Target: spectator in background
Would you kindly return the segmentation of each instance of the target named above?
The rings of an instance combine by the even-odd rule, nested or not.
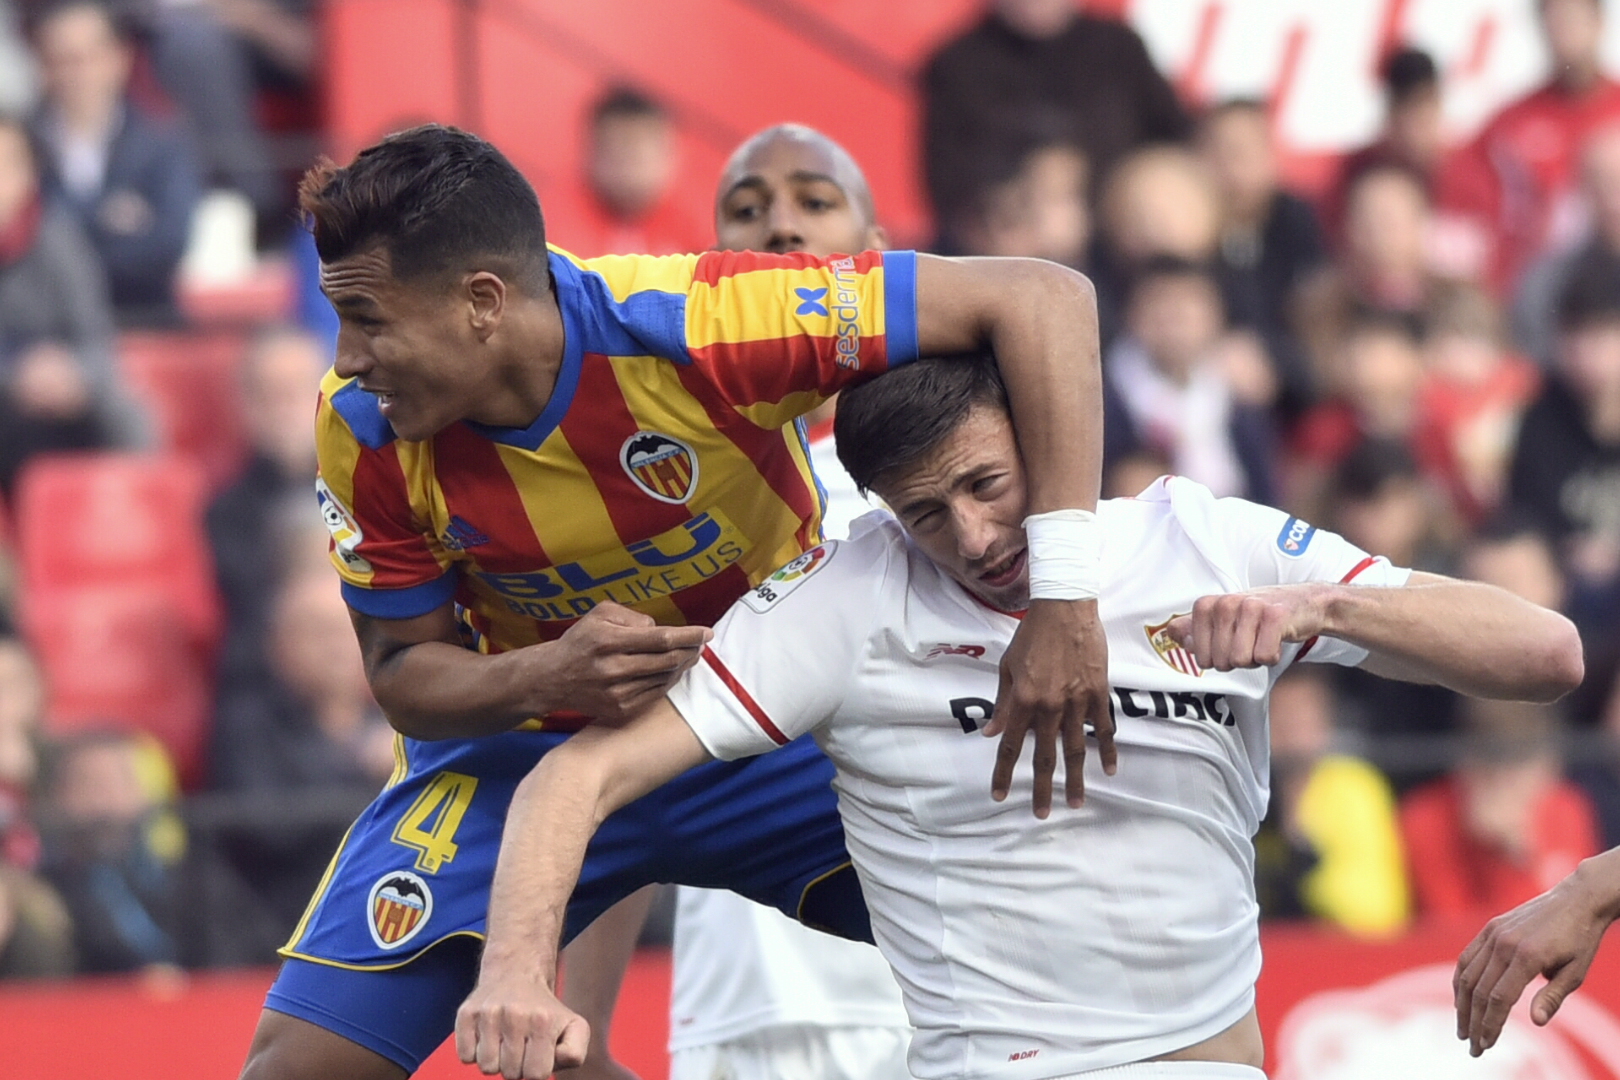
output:
[[[87,973],[125,971],[177,963],[179,958],[175,934],[177,916],[175,867],[184,848],[184,832],[169,807],[174,792],[173,772],[157,743],[148,737],[114,730],[84,732],[61,741],[48,760],[41,821],[45,839],[44,875],[60,892],[72,917],[79,971]]]
[[[1275,682],[1270,699],[1272,800],[1255,842],[1257,891],[1264,917],[1312,917],[1360,935],[1388,934],[1402,928],[1408,916],[1408,888],[1394,795],[1387,780],[1368,762],[1335,749],[1334,696],[1327,674],[1298,664]]]
[[[1482,274],[1498,295],[1510,296],[1522,270],[1541,254],[1570,242],[1579,224],[1574,193],[1578,152],[1592,130],[1620,118],[1620,86],[1603,74],[1600,54],[1603,38],[1603,0],[1537,0],[1543,31],[1552,61],[1551,78],[1541,88],[1502,109],[1474,139],[1443,166],[1439,185],[1441,206],[1470,225],[1480,257]]]
[[[1571,770],[1571,776],[1591,801],[1600,823],[1603,848],[1620,847],[1620,676],[1609,680],[1597,719],[1597,726],[1602,739],[1603,751],[1602,756],[1579,763]]]
[[[69,212],[42,199],[33,151],[22,123],[0,116],[0,490],[9,491],[20,467],[30,456],[43,451],[138,445],[145,432],[140,411],[120,392],[113,359],[114,326],[97,255]]]
[[[1361,316],[1374,313],[1394,316],[1406,321],[1414,335],[1422,335],[1432,300],[1450,284],[1432,268],[1427,245],[1433,222],[1432,210],[1422,179],[1403,166],[1379,165],[1360,173],[1351,184],[1347,193],[1344,243],[1334,265],[1322,269],[1302,285],[1292,308],[1293,323],[1313,371],[1323,386],[1332,385],[1328,373],[1349,326]]]
[[[1258,334],[1279,375],[1284,412],[1294,415],[1314,398],[1314,386],[1300,346],[1286,320],[1287,303],[1298,285],[1326,259],[1325,245],[1314,212],[1307,201],[1281,188],[1269,115],[1263,102],[1235,98],[1214,107],[1200,121],[1196,145],[1214,180],[1220,197],[1221,219],[1216,259],[1232,323]]]
[[[953,230],[960,238],[963,253],[971,255],[1042,258],[1076,268],[1083,268],[1091,235],[1091,213],[1089,205],[1089,165],[1083,152],[1072,144],[1060,141],[1036,143],[1016,158],[1001,163],[1012,167],[1008,174],[984,183],[966,219]]]
[[[1506,351],[1501,315],[1489,298],[1478,288],[1462,286],[1443,292],[1432,306],[1423,348],[1424,374],[1418,401],[1414,445],[1425,472],[1442,482],[1453,507],[1467,523],[1478,524],[1497,508],[1505,494],[1508,469],[1522,414],[1540,385],[1537,367],[1522,357]]]
[[[1080,14],[1073,0],[993,0],[980,23],[938,49],[926,62],[922,77],[924,179],[939,222],[951,224],[970,216],[982,193],[975,184],[987,156],[1013,149],[1002,133],[1019,130],[1034,116],[1048,117],[1083,151],[1096,178],[1105,179],[1118,159],[1145,142],[1184,139],[1190,126],[1172,88],[1156,68],[1139,35],[1116,20]]]
[[[1613,648],[1620,604],[1620,269],[1604,258],[1595,265],[1581,264],[1573,268],[1560,299],[1558,363],[1524,416],[1509,478],[1509,501],[1529,516],[1555,544],[1571,586],[1569,613],[1599,652]]]
[[[29,798],[37,768],[35,745],[43,712],[44,690],[41,676],[24,642],[7,626],[0,625],[0,979],[67,975],[73,970],[72,924],[59,897],[32,873],[40,859],[40,841],[29,814]]]
[[[276,591],[269,622],[270,679],[255,686],[241,686],[225,694],[216,719],[212,752],[213,785],[229,791],[280,791],[359,784],[376,791],[395,768],[394,733],[371,696],[359,650],[340,591],[319,568],[306,567],[286,577]]]
[[[226,633],[220,668],[222,689],[263,677],[266,665],[265,637],[272,598],[283,572],[281,520],[289,503],[307,511],[317,473],[312,413],[328,358],[323,346],[306,332],[274,328],[250,344],[242,365],[242,412],[248,427],[251,454],[241,475],[212,501],[205,516],[216,576],[225,607]]]
[[[1271,501],[1273,440],[1269,417],[1262,405],[1246,393],[1242,376],[1234,374],[1222,346],[1225,327],[1222,299],[1210,271],[1195,263],[1162,255],[1149,261],[1138,273],[1127,303],[1125,330],[1109,349],[1104,369],[1111,393],[1105,394],[1105,427],[1130,432],[1134,443],[1169,459],[1172,472],[1190,477],[1220,495],[1242,495],[1261,502]]]
[[[1547,368],[1556,364],[1558,332],[1557,306],[1559,297],[1576,266],[1585,266],[1588,272],[1605,263],[1620,265],[1620,123],[1611,123],[1595,130],[1585,143],[1581,155],[1582,194],[1587,227],[1571,246],[1546,254],[1523,274],[1514,298],[1513,331],[1516,343],[1529,357]]]
[[[1117,164],[1101,195],[1098,233],[1087,268],[1098,293],[1100,331],[1105,349],[1120,326],[1126,294],[1138,269],[1156,256],[1169,256],[1206,265],[1214,264],[1218,245],[1221,217],[1219,196],[1213,177],[1200,160],[1186,149],[1164,146],[1136,151]]]
[[[312,13],[314,0],[166,0],[153,6],[145,0],[122,0],[124,6],[146,13],[145,26],[150,37],[153,67],[164,89],[181,108],[195,134],[208,178],[247,196],[256,209],[261,235],[285,233],[289,198],[255,114],[255,94],[264,88],[308,95],[314,88],[318,46]]]
[[[1573,871],[1578,862],[1601,851],[1595,812],[1579,788],[1561,777],[1558,715],[1551,707],[1521,702],[1469,700],[1463,704],[1466,731],[1463,757],[1453,774],[1411,791],[1402,801],[1400,813],[1417,910],[1423,916],[1463,919],[1504,910],[1534,897]]]
[[[45,98],[33,126],[45,154],[46,190],[74,211],[99,254],[108,278],[113,306],[121,324],[171,324],[179,321],[175,275],[188,238],[192,213],[202,193],[191,146],[181,132],[147,114],[126,96],[133,53],[119,23],[105,5],[87,0],[68,0],[48,7],[35,21],[34,36],[44,74]]]
[[[556,217],[559,244],[584,257],[613,253],[674,254],[706,250],[711,240],[707,222],[686,213],[674,197],[673,182],[677,173],[678,155],[674,122],[662,105],[636,89],[622,86],[609,89],[593,106],[588,130],[586,198],[574,213]]]
[[[1356,178],[1370,169],[1385,165],[1396,165],[1421,178],[1432,196],[1435,178],[1443,158],[1442,91],[1439,73],[1432,57],[1426,51],[1409,46],[1393,50],[1379,65],[1385,96],[1385,114],[1378,140],[1345,157],[1323,202],[1323,220],[1336,241],[1342,240],[1347,193]]]
[[[1330,477],[1322,506],[1304,512],[1371,554],[1408,560],[1399,564],[1439,572],[1450,572],[1448,524],[1405,441],[1365,438],[1344,456]],[[1371,739],[1393,739],[1450,733],[1455,725],[1456,694],[1441,687],[1379,678],[1358,668],[1343,668],[1330,672],[1341,704],[1341,715],[1348,727]],[[1417,762],[1396,779],[1400,782],[1426,776],[1425,763]]]

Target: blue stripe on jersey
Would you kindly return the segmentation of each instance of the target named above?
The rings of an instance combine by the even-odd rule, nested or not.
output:
[[[338,390],[331,398],[331,405],[343,419],[359,442],[369,449],[378,450],[395,440],[396,436],[391,426],[380,412],[377,397],[362,390],[357,381],[351,381]]]
[[[647,289],[635,292],[619,302],[603,277],[593,270],[583,270],[568,260],[552,254],[552,267],[557,279],[558,299],[573,308],[584,336],[584,351],[611,356],[653,355],[681,364],[690,364],[685,335],[686,294]]]
[[[887,363],[889,367],[895,367],[918,359],[919,343],[917,323],[916,272],[916,253],[912,251],[890,251],[883,254],[885,290],[885,328]]]
[[[419,617],[435,610],[454,597],[458,584],[458,573],[451,569],[437,579],[401,589],[380,589],[360,587],[345,581],[340,588],[348,606],[365,615],[378,618],[403,619]]]

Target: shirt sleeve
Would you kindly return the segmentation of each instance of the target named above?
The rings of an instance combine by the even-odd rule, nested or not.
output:
[[[396,439],[371,396],[329,374],[323,386],[316,422],[319,471],[315,487],[323,521],[331,534],[330,557],[341,578],[344,598],[353,610],[378,618],[414,618],[440,607],[454,596],[458,578],[446,559],[417,524]]]
[[[1237,498],[1218,499],[1218,512],[1215,516],[1245,589],[1312,582],[1344,583],[1372,587],[1400,587],[1405,585],[1412,571],[1392,565],[1387,558],[1371,555],[1337,534],[1317,527],[1286,512]],[[1292,659],[1356,666],[1366,659],[1368,651],[1339,639],[1323,636],[1304,643]],[[1184,486],[1190,482],[1179,478],[1172,483]]]
[[[686,352],[694,366],[728,404],[764,429],[777,429],[844,388],[917,358],[916,253],[908,251],[873,252],[850,256],[817,257],[735,252],[707,252],[697,259],[685,309]]]
[[[738,601],[715,627],[715,634],[698,663],[670,691],[669,698],[711,755],[724,761],[764,753],[805,734],[835,714],[845,698],[880,611],[890,560],[886,544],[857,541],[830,541],[799,556]]]

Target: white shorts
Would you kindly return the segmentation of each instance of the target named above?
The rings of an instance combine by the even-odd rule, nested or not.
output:
[[[912,1080],[905,1060],[912,1032],[906,1028],[793,1026],[777,1026],[725,1042],[679,1049],[671,1055],[669,1080]]]
[[[1073,1074],[1053,1080],[1267,1080],[1266,1075],[1261,1069],[1236,1063],[1189,1061],[1148,1061]]]

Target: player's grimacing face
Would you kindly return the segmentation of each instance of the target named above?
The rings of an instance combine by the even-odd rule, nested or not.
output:
[[[1027,491],[1022,463],[1009,415],[1002,409],[976,405],[944,442],[913,467],[874,486],[879,496],[893,509],[911,537],[930,559],[968,590],[1000,610],[1015,611],[1028,607],[1027,547],[1022,521],[1026,515]]]
[[[783,253],[801,251],[820,257],[885,247],[883,232],[872,223],[868,208],[852,189],[864,181],[852,175],[825,149],[807,140],[783,138],[770,141],[753,152],[725,179],[716,214],[716,245],[720,250]]]
[[[477,362],[478,353],[460,290],[433,279],[403,281],[391,274],[386,249],[376,247],[321,266],[322,287],[341,319],[334,368],[343,378],[357,378],[362,389],[378,397],[380,411],[401,440],[421,441],[470,414],[486,393],[492,369]]]

